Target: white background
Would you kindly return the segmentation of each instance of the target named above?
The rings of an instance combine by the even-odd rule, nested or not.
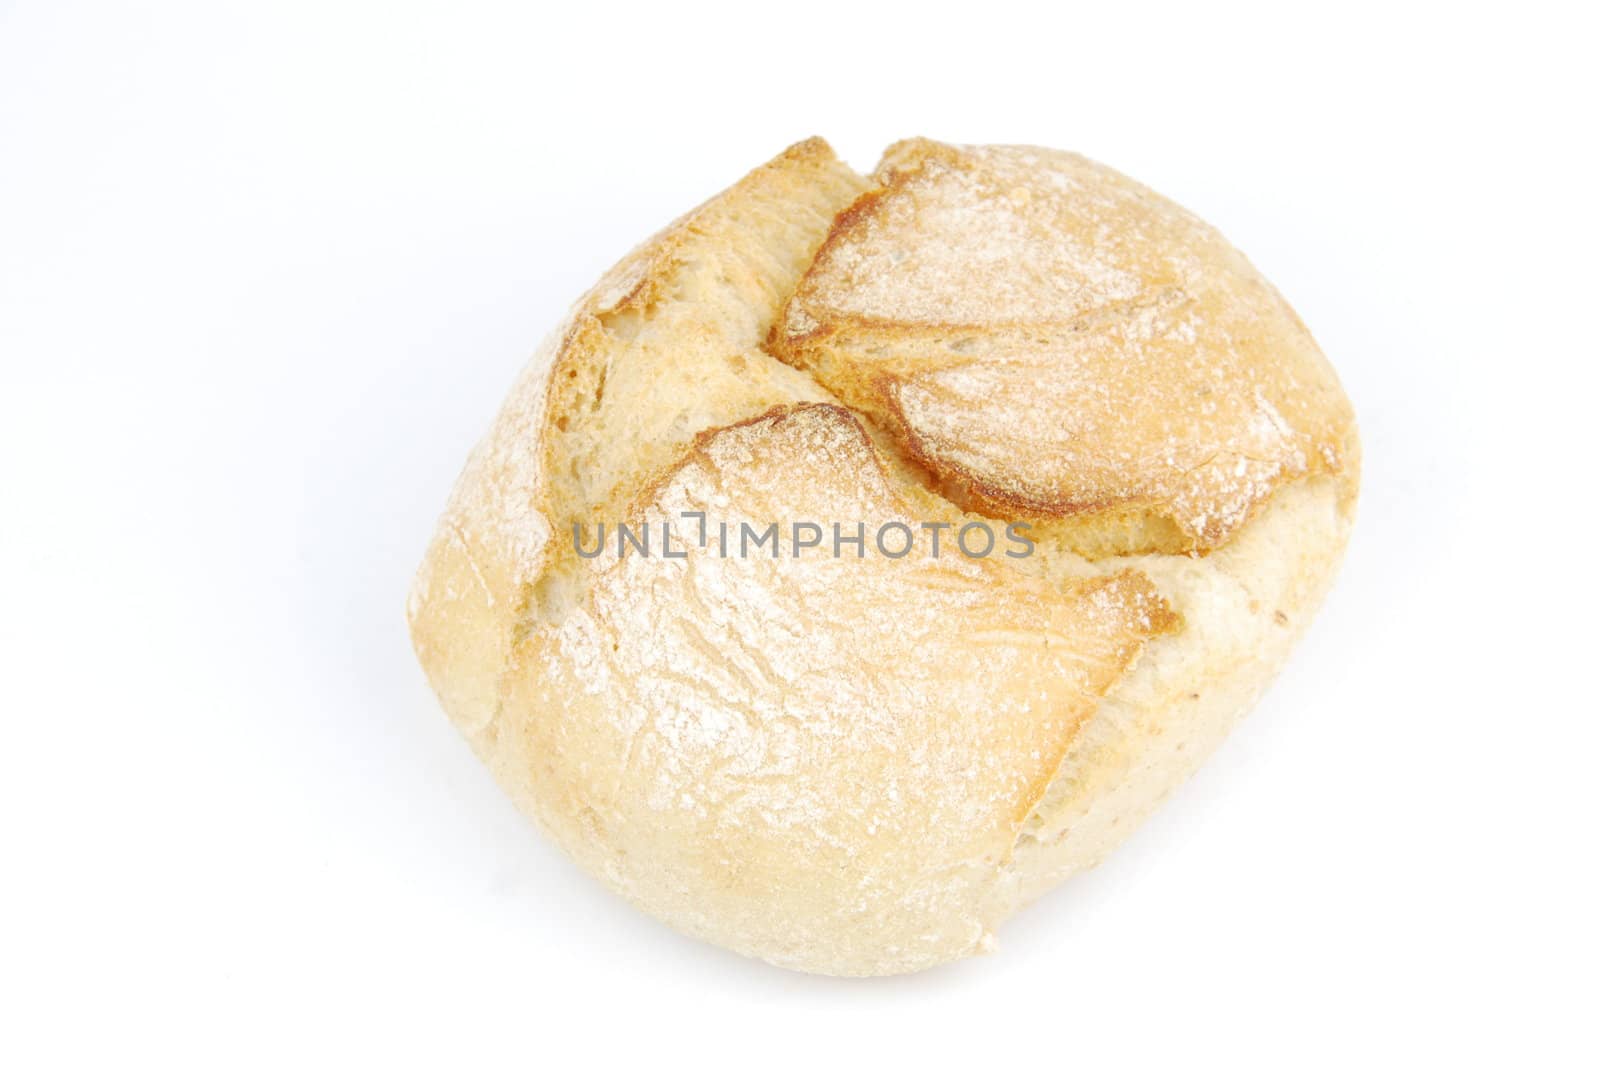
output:
[[[728,8],[448,3],[0,3],[0,1065],[122,1067],[142,1053],[169,1066],[569,1065],[617,1060],[688,1065],[1291,1066],[1310,1064],[1596,1066],[1597,751],[1595,506],[1597,222],[1595,29],[1551,6],[1271,6],[926,4],[894,14],[808,2]],[[678,937],[580,875],[513,812],[439,712],[410,653],[401,613],[406,587],[458,468],[527,355],[568,304],[634,242],[797,139],[822,134],[859,169],[904,135],[1075,148],[1136,176],[1218,224],[1292,300],[1342,374],[1361,419],[1367,458],[1361,517],[1341,581],[1289,670],[1211,764],[1114,858],[1005,926],[997,954],[908,978],[854,983],[787,974]]]

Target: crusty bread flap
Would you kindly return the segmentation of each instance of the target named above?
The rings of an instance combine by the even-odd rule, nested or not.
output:
[[[1021,147],[957,148],[917,139],[891,147],[871,189],[840,216],[773,333],[773,352],[812,372],[837,395],[876,419],[960,501],[983,514],[1058,522],[1084,554],[1205,551],[1225,542],[1276,486],[1317,473],[1352,470],[1349,407],[1336,379],[1300,321],[1273,288],[1209,225],[1123,176],[1074,154]]]

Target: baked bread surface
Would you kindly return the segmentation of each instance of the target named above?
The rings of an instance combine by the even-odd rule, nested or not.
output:
[[[787,967],[842,975],[913,971],[988,947],[996,925],[1020,905],[1099,859],[1198,764],[1269,681],[1330,583],[1354,513],[1359,458],[1353,416],[1333,372],[1285,301],[1210,227],[1130,180],[1075,155],[1023,147],[957,148],[919,140],[892,146],[874,177],[856,176],[818,139],[797,145],[638,247],[581,299],[523,375],[461,476],[419,573],[408,607],[415,649],[444,707],[507,791],[584,867],[622,895],[688,933]],[[767,554],[727,556],[687,539],[676,557],[577,553],[572,530],[682,528],[686,514],[758,529],[799,520],[878,526],[1026,522],[1038,546],[1030,556]]]

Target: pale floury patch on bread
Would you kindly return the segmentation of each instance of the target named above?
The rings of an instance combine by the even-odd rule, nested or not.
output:
[[[688,933],[788,967],[843,975],[909,972],[989,947],[995,927],[1021,904],[1101,858],[1202,759],[1266,685],[1331,581],[1353,513],[1358,457],[1353,420],[1337,380],[1283,300],[1212,229],[1128,180],[1075,156],[1028,148],[958,149],[917,140],[892,147],[874,179],[856,176],[816,139],[794,147],[636,249],[581,300],[523,376],[461,477],[418,577],[408,609],[417,652],[445,708],[508,791],[580,864],[622,895]],[[1034,522],[1037,551],[1030,557],[725,556],[689,542],[681,558],[577,554],[572,525],[668,523],[688,511],[730,522]]]

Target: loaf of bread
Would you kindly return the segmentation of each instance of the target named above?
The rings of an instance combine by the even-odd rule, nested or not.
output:
[[[642,909],[695,936],[789,968],[850,976],[913,971],[991,947],[996,925],[1030,900],[1101,859],[1200,763],[1269,682],[1331,583],[1353,519],[1360,458],[1353,413],[1334,373],[1289,305],[1213,228],[1133,181],[1075,154],[1032,148],[899,143],[863,178],[816,139],[796,145],[639,246],[582,298],[533,360],[461,476],[421,568],[408,607],[415,649],[446,711],[509,794],[581,866]]]

